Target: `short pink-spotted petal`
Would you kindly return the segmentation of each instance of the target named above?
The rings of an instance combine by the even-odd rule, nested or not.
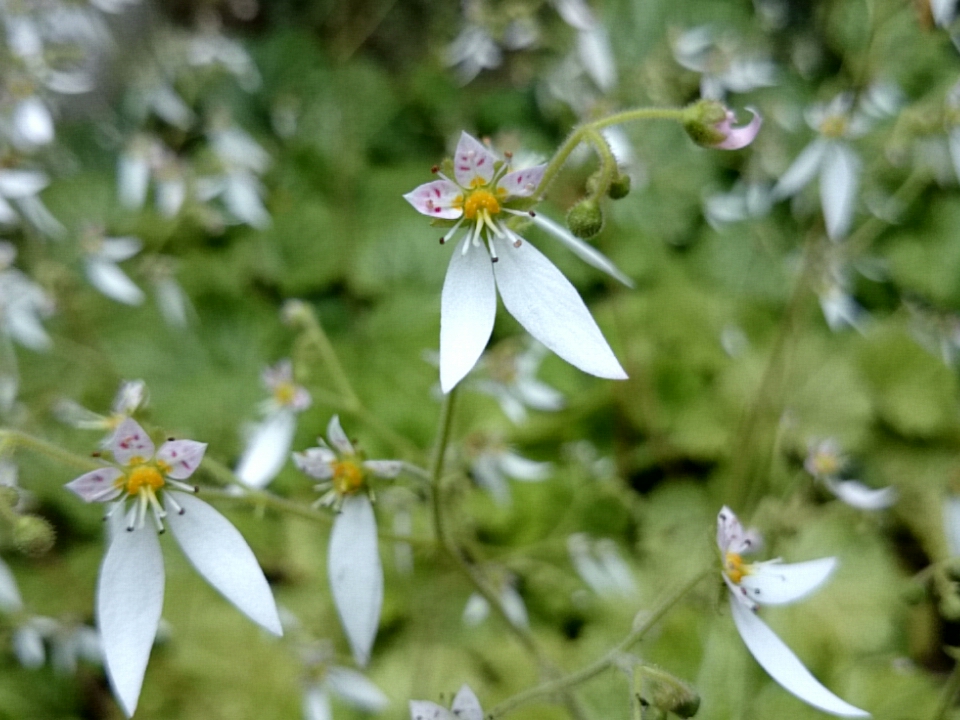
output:
[[[147,459],[153,458],[155,451],[155,446],[146,431],[134,420],[127,418],[120,424],[115,433],[110,448],[116,461],[122,465],[128,465],[133,457]]]
[[[105,467],[84,474],[69,483],[65,487],[87,502],[106,502],[114,499],[122,493],[122,489],[114,486],[115,481],[124,474],[116,468],[110,467]]]
[[[762,124],[762,117],[752,109],[747,108],[753,117],[749,123],[743,126],[735,127],[732,124],[734,117],[732,112],[728,112],[727,118],[717,125],[717,129],[725,135],[725,139],[712,146],[718,149],[735,150],[743,148],[751,144],[759,132]]]
[[[455,152],[454,161],[454,171],[457,182],[463,187],[468,189],[476,184],[487,185],[493,177],[496,158],[483,144],[465,132],[463,132]],[[478,178],[481,183],[475,183]]]
[[[354,455],[356,451],[342,427],[338,415],[334,415],[328,423],[327,432],[327,439],[337,452],[343,455]]]
[[[412,700],[409,702],[410,716],[410,720],[455,720],[455,716],[448,710],[430,701],[418,701]]]
[[[451,705],[451,710],[456,717],[460,720],[483,720],[484,716],[482,707],[476,695],[468,685],[464,684],[457,693]]]
[[[173,440],[164,443],[157,452],[157,459],[167,463],[171,468],[166,474],[173,479],[182,480],[191,476],[199,465],[205,453],[208,444],[190,440]]]
[[[537,166],[509,173],[500,180],[498,187],[506,190],[508,198],[513,197],[530,197],[535,193],[539,186],[547,166],[545,163]]]
[[[746,531],[737,517],[729,507],[723,506],[717,517],[717,542],[719,550],[723,553],[730,552],[740,554],[749,553],[758,550],[761,545],[761,537],[753,531]]]
[[[450,220],[459,218],[462,214],[463,191],[455,184],[446,180],[437,180],[419,186],[403,196],[418,212],[431,217]]]

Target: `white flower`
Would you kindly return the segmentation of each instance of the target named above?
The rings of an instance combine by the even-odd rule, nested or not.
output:
[[[123,237],[115,238],[105,237],[98,231],[91,231],[80,241],[85,254],[84,264],[87,278],[94,287],[107,297],[127,305],[139,305],[146,299],[143,292],[117,264],[129,259],[139,253],[143,246],[139,239],[132,237]]]
[[[682,32],[673,42],[674,57],[680,65],[701,74],[700,94],[704,98],[723,101],[727,92],[744,93],[762,87],[768,87],[776,84],[776,67],[766,56],[758,54],[748,55],[740,53],[738,40],[727,36],[718,37],[710,26],[699,26]]]
[[[637,592],[637,586],[632,572],[621,556],[615,543],[609,539],[593,540],[585,533],[576,533],[568,536],[567,547],[573,566],[582,579],[598,596],[616,598],[633,598]]]
[[[484,720],[484,714],[480,702],[469,686],[464,684],[459,690],[453,700],[450,710],[430,701],[419,701],[411,700],[409,704],[411,720]]]
[[[492,333],[496,310],[497,288],[507,309],[529,333],[563,359],[588,373],[610,379],[626,379],[626,375],[576,290],[552,263],[514,231],[508,222],[509,216],[530,217],[528,210],[547,165],[515,171],[467,133],[463,133],[456,149],[453,165],[455,181],[441,175],[441,179],[421,186],[404,196],[418,212],[438,220],[453,221],[453,226],[440,241],[445,244],[466,223],[466,234],[451,258],[441,297],[440,377],[442,391],[449,392],[476,364]]]
[[[332,504],[340,510],[333,524],[328,550],[328,573],[335,604],[357,664],[363,666],[368,663],[378,627],[383,600],[383,571],[379,555],[376,519],[370,499],[369,475],[391,480],[398,476],[404,466],[401,461],[365,460],[347,437],[336,415],[328,423],[327,436],[329,443],[318,437],[319,446],[294,455],[295,464],[304,473],[323,482],[314,487],[324,493],[316,504]]]
[[[529,617],[522,597],[509,580],[502,583],[499,589],[499,603],[505,615],[511,624],[519,628],[529,628]],[[489,615],[490,609],[489,603],[481,594],[474,592],[469,597],[462,613],[462,619],[465,625],[472,627],[477,626],[484,622]]]
[[[957,9],[955,0],[929,0],[930,11],[935,24],[941,27],[946,27],[950,25],[956,16]]]
[[[197,197],[205,203],[217,197],[221,198],[226,209],[235,221],[260,229],[271,226],[271,218],[262,201],[264,190],[258,176],[266,170],[270,162],[270,156],[255,140],[242,130],[232,126],[210,132],[210,143],[222,166],[222,172],[218,175],[201,178],[197,181]]]
[[[770,213],[771,206],[770,187],[761,184],[753,183],[742,183],[738,182],[727,193],[715,193],[704,198],[704,215],[713,228],[718,230],[725,224],[763,217]]]
[[[206,444],[188,440],[169,440],[157,450],[147,433],[133,419],[126,419],[117,430],[109,448],[116,463],[82,475],[66,486],[87,502],[116,502],[110,512],[112,536],[101,568],[97,591],[97,617],[107,674],[124,712],[129,716],[135,712],[149,655],[157,632],[163,602],[164,576],[162,556],[157,532],[145,526],[145,517],[149,509],[158,530],[163,531],[164,519],[192,565],[208,582],[250,619],[278,637],[282,632],[272,593],[252,551],[232,524],[212,507],[192,496],[197,489],[182,482],[193,474],[205,453]],[[130,499],[126,513],[120,512]]]
[[[237,466],[236,475],[245,485],[261,489],[271,482],[281,470],[289,455],[296,428],[296,414],[308,408],[312,401],[308,391],[294,382],[292,365],[289,360],[282,360],[275,365],[267,368],[262,373],[263,384],[271,394],[271,398],[263,404],[264,419],[253,428],[243,454]]]
[[[467,438],[464,444],[464,450],[469,460],[471,473],[477,484],[490,493],[497,503],[506,504],[510,502],[510,492],[508,478],[525,482],[539,482],[547,479],[553,474],[553,465],[548,462],[538,462],[522,457],[500,441],[476,434]]]
[[[14,652],[22,666],[29,669],[39,668],[47,662],[47,647],[52,665],[60,673],[71,674],[75,672],[79,660],[83,659],[98,664],[102,662],[102,653],[98,634],[94,629],[85,625],[78,625],[61,622],[53,618],[42,616],[31,616],[18,626],[14,632],[12,643]]]
[[[111,445],[115,433],[121,424],[147,405],[149,397],[147,386],[143,380],[122,381],[112,403],[109,415],[103,415],[93,412],[73,401],[65,398],[57,402],[54,411],[60,421],[79,429],[100,430],[107,433],[100,445],[107,447]]]
[[[809,144],[783,174],[772,191],[773,199],[778,200],[793,196],[819,175],[821,204],[829,237],[834,240],[842,239],[849,232],[856,206],[856,199],[862,163],[857,153],[847,141],[861,136],[869,130],[870,122],[866,116],[854,111],[852,94],[838,95],[829,105],[816,105],[807,112],[807,123],[821,134]]]
[[[869,717],[869,713],[845,702],[820,684],[793,653],[756,614],[759,604],[782,605],[799,600],[815,591],[829,578],[836,566],[836,558],[825,558],[799,563],[785,564],[778,560],[754,563],[745,563],[741,555],[755,551],[760,544],[760,537],[752,531],[745,531],[734,513],[725,505],[717,516],[717,542],[721,558],[723,579],[730,591],[729,602],[735,625],[748,650],[769,675],[786,690],[819,710],[843,717]]]
[[[897,488],[891,487],[874,489],[856,480],[842,479],[840,477],[848,461],[836,440],[829,438],[823,440],[811,442],[808,447],[808,453],[804,463],[805,470],[819,481],[839,499],[852,507],[863,510],[882,510],[890,507],[897,502]]]
[[[157,139],[147,135],[136,135],[119,157],[117,172],[118,194],[121,204],[128,208],[139,209],[144,205],[152,178],[155,184],[155,205],[162,217],[171,218],[178,214],[186,198],[187,186],[184,169],[173,152]]]
[[[303,702],[303,712],[304,720],[333,720],[330,705],[330,696],[334,696],[351,706],[366,713],[378,713],[386,709],[389,701],[385,694],[372,682],[361,673],[351,669],[328,664],[327,653],[318,653],[314,651],[305,659],[308,664],[314,666],[309,668],[309,679],[305,684]]]
[[[40,321],[54,312],[53,299],[37,284],[25,274],[11,265],[16,254],[16,249],[8,243],[0,242],[0,332],[22,345],[36,351],[46,351],[51,345],[51,341]]]
[[[16,147],[22,150],[29,151],[52,142],[54,138],[54,125],[52,116],[46,104],[37,96],[31,95],[18,102],[13,109],[10,120],[11,132],[11,140]]]
[[[559,411],[564,405],[564,398],[560,392],[536,378],[536,374],[547,351],[543,344],[530,340],[521,351],[514,343],[501,343],[483,355],[480,366],[485,372],[486,377],[479,378],[471,384],[472,388],[496,398],[505,415],[517,425],[527,419],[527,408],[548,412]]]
[[[49,185],[49,179],[43,172],[20,169],[0,169],[0,225],[20,225],[21,219],[25,220],[46,236],[57,239],[63,236],[65,229],[50,213],[39,198],[39,193]]]

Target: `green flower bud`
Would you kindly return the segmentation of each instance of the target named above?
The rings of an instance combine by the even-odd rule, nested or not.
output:
[[[602,212],[598,204],[593,200],[587,199],[576,204],[569,210],[566,220],[568,227],[575,236],[586,239],[595,236],[601,231],[604,221]]]
[[[751,110],[752,118],[746,125],[736,127],[732,124],[735,120],[734,113],[726,108],[722,103],[712,100],[700,100],[684,109],[682,121],[684,129],[694,142],[701,146],[718,149],[735,150],[745,147],[751,143],[759,131],[763,120],[755,111]]]
[[[607,191],[608,196],[612,199],[617,200],[625,197],[630,193],[632,180],[630,174],[619,174],[611,183]]]
[[[955,593],[951,593],[940,598],[939,606],[940,612],[944,620],[953,621],[960,620],[960,597]]]
[[[636,666],[634,670],[635,674],[635,683],[642,687],[644,697],[649,704],[665,712],[673,713],[682,718],[691,718],[698,712],[700,704],[700,696],[691,686],[679,679],[657,668],[646,666]]]
[[[13,542],[21,552],[28,555],[43,555],[53,547],[55,540],[55,532],[51,524],[43,518],[35,515],[23,515],[16,520],[13,529]]]

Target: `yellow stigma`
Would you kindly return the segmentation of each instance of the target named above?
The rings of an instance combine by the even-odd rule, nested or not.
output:
[[[500,205],[496,197],[489,190],[476,190],[469,195],[464,203],[463,210],[464,217],[469,220],[475,219],[477,215],[481,210],[485,210],[490,216],[500,213]]]
[[[338,461],[332,463],[333,475],[333,486],[337,493],[341,495],[348,495],[356,493],[363,485],[365,474],[364,470],[354,462],[350,460]]]
[[[847,118],[842,115],[831,115],[824,119],[820,126],[820,132],[824,135],[830,138],[836,138],[843,135],[847,128]]]
[[[290,382],[281,382],[276,387],[273,392],[275,400],[281,405],[288,405],[293,401],[296,391],[294,384]]]
[[[160,468],[154,465],[146,464],[141,464],[134,467],[131,472],[127,475],[124,483],[126,492],[131,495],[137,495],[142,488],[148,488],[155,491],[164,486],[165,482],[163,475]]]
[[[827,452],[816,452],[813,457],[811,464],[816,474],[820,476],[832,476],[837,474],[841,470],[839,458],[834,454]]]
[[[749,564],[744,563],[742,558],[739,554],[731,552],[726,552],[724,560],[724,570],[731,581],[735,584],[739,584],[743,577],[751,573]]]

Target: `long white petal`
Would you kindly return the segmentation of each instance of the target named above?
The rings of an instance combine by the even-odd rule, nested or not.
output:
[[[325,690],[319,686],[311,686],[305,691],[303,701],[303,712],[304,720],[333,720],[333,717],[328,696]]]
[[[532,219],[534,223],[559,241],[582,260],[593,267],[601,270],[628,287],[633,288],[635,283],[608,258],[586,242],[575,236],[564,226],[538,212]]]
[[[168,524],[179,545],[196,570],[231,603],[252,620],[274,635],[283,635],[273,595],[256,558],[242,536],[230,522],[211,506],[189,494],[177,492],[175,500],[183,509],[183,514],[179,514],[169,501],[169,494],[165,498]]]
[[[105,669],[121,706],[127,717],[132,716],[136,708],[151,648],[155,638],[162,608],[164,588],[164,569],[161,551],[156,532],[150,527],[144,527],[130,532],[116,527],[100,571],[97,592],[97,624],[100,632]]]
[[[389,703],[387,696],[371,681],[362,674],[352,669],[334,666],[329,668],[326,675],[326,682],[331,691],[350,704],[362,710],[375,713],[383,711]]]
[[[798,563],[785,564],[777,562],[756,563],[751,566],[752,572],[741,579],[740,586],[745,589],[749,598],[756,603],[765,604],[789,604],[810,594],[820,587],[830,576],[837,566],[836,558],[831,557]]]
[[[469,232],[453,252],[444,283],[441,299],[440,366],[440,381],[443,392],[447,393],[474,367],[487,344],[492,333],[496,311],[496,292],[491,258],[483,248],[465,247],[471,241]]]
[[[455,720],[455,716],[448,710],[430,701],[421,701],[411,700],[409,703],[410,714],[411,720]]]
[[[12,573],[4,562],[0,559],[0,611],[8,613],[19,612],[22,608],[22,601],[16,581]]]
[[[605,27],[601,24],[597,24],[589,29],[578,33],[577,38],[577,47],[581,62],[585,70],[600,90],[606,92],[612,90],[617,82],[617,70],[614,58],[611,50],[609,36]]]
[[[19,199],[36,195],[50,183],[49,178],[42,172],[26,170],[7,169],[9,170],[0,170],[0,194],[9,199]]]
[[[828,143],[819,137],[806,147],[783,174],[771,192],[772,197],[777,201],[794,195],[809,183],[816,175],[827,149]]]
[[[786,690],[802,700],[822,711],[843,717],[869,717],[870,713],[855,707],[839,698],[818,682],[794,654],[764,622],[742,603],[731,595],[730,604],[734,621],[742,639],[753,656],[772,678]]]
[[[378,550],[376,519],[369,499],[362,494],[346,498],[334,523],[329,545],[328,574],[336,607],[358,666],[366,666],[378,628],[383,599],[383,572]]]
[[[854,215],[861,163],[856,153],[844,143],[835,142],[830,144],[830,148],[823,160],[820,183],[821,200],[828,234],[831,239],[836,240],[843,238],[849,230]]]
[[[579,295],[574,287],[553,264],[527,241],[518,248],[511,247],[501,254],[499,262],[494,265],[496,281],[506,308],[532,336],[569,363],[590,374],[608,379],[626,379],[626,375]]]
[[[98,259],[92,258],[86,262],[86,274],[92,285],[109,298],[128,305],[140,305],[144,300],[145,296],[142,290],[114,263]]]
[[[943,500],[943,525],[949,551],[952,557],[960,556],[960,497],[956,496],[949,496]]]
[[[955,172],[958,178],[960,178],[960,128],[954,127],[948,135],[948,141],[950,154]]]
[[[104,238],[101,246],[96,254],[103,259],[115,263],[124,261],[131,258],[141,251],[143,247],[142,241],[135,237],[128,237]]]
[[[256,427],[237,466],[236,475],[246,485],[257,488],[263,488],[279,473],[288,457],[296,429],[296,420],[293,412],[282,410],[271,415]]]
[[[895,504],[898,496],[896,488],[890,487],[877,489],[869,487],[855,480],[838,481],[829,479],[826,484],[831,491],[841,500],[852,507],[863,510],[880,510],[888,508]]]

